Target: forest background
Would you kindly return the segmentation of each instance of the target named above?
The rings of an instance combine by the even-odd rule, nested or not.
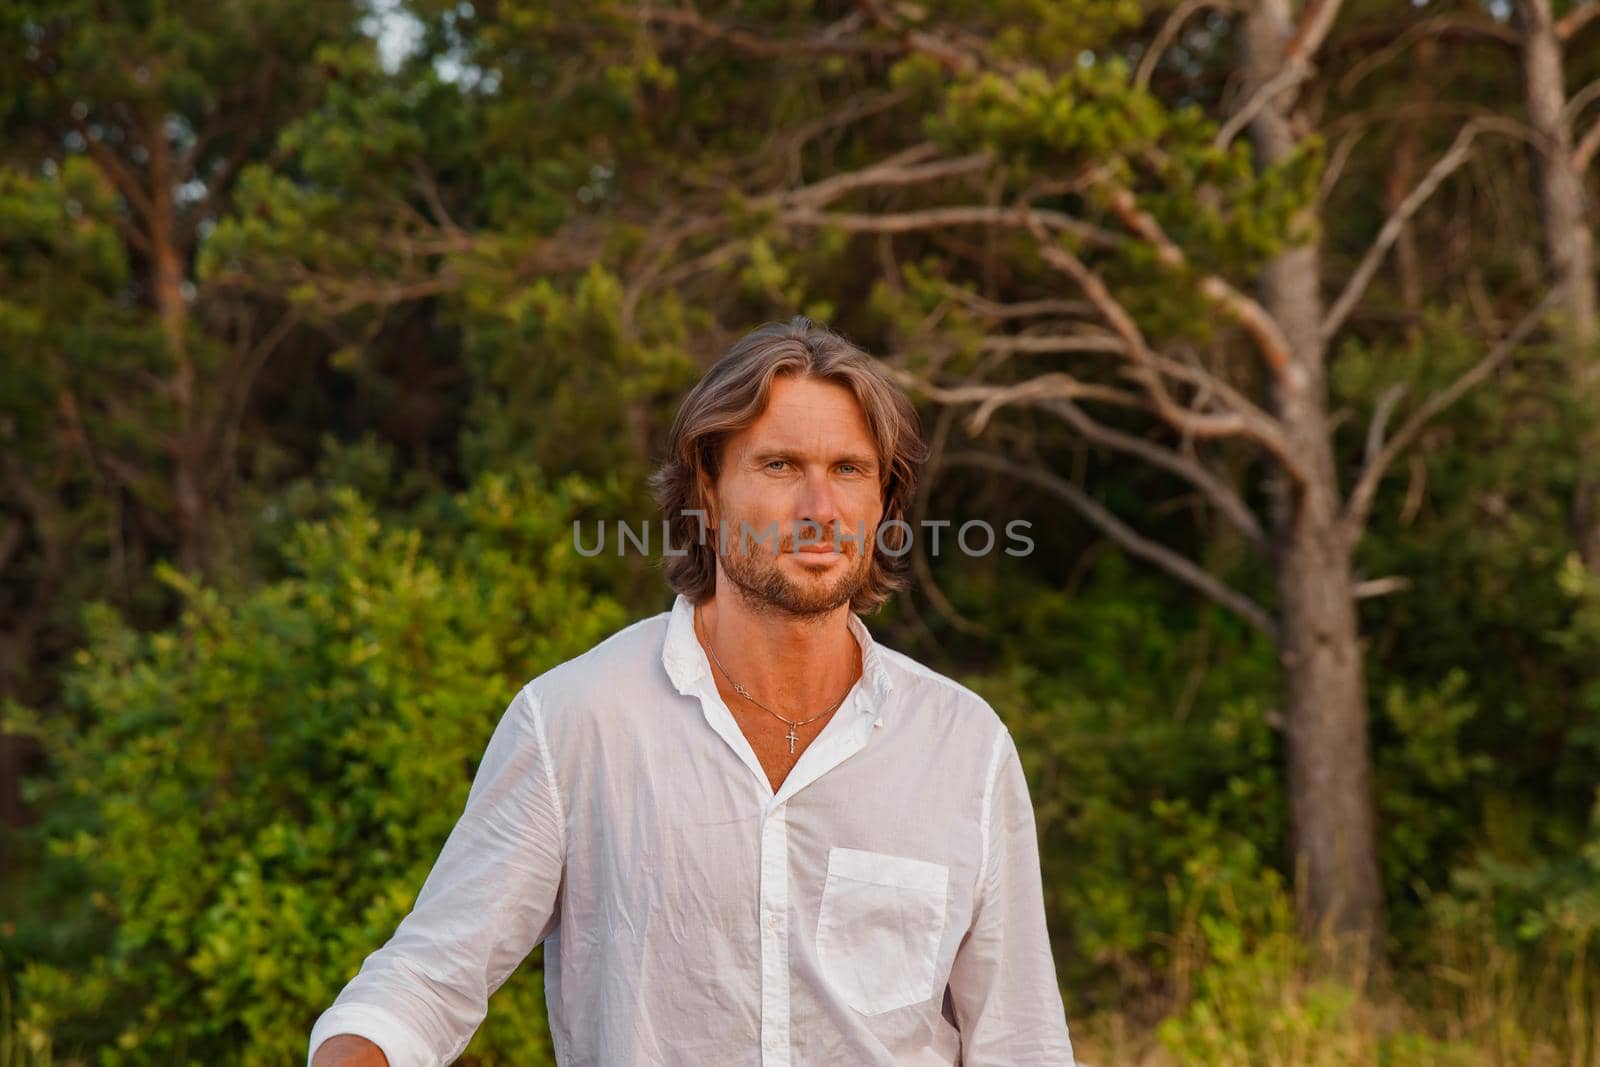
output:
[[[295,1063],[315,1016],[406,912],[457,814],[492,726],[519,684],[668,602],[659,553],[577,553],[572,525],[655,519],[645,483],[679,398],[733,337],[800,311],[827,320],[884,360],[918,402],[933,448],[914,518],[952,520],[944,552],[916,551],[913,585],[869,622],[880,639],[966,682],[996,705],[1019,742],[1036,807],[1052,936],[1068,1017],[1085,1065],[1582,1067],[1600,1062],[1600,379],[1594,238],[1600,147],[1600,3],[1553,0],[871,0],[560,4],[533,0],[0,0],[0,1064]],[[551,1063],[537,949],[498,994],[463,1063]],[[1032,554],[948,552],[956,525],[1031,521]]]

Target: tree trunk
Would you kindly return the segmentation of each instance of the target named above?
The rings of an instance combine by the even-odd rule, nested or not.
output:
[[[176,177],[172,170],[171,147],[161,121],[150,122],[146,142],[151,177],[149,195],[152,211],[148,236],[151,249],[152,288],[158,316],[174,367],[172,384],[179,425],[172,451],[174,502],[177,514],[179,566],[188,573],[203,573],[210,560],[210,520],[204,483],[205,468],[211,459],[206,443],[199,439],[202,421],[196,408],[196,372],[186,340],[189,311],[184,289],[187,271],[187,255],[179,240],[174,198]]]
[[[1385,184],[1385,215],[1394,215],[1416,184],[1421,171],[1421,121],[1412,117],[1398,120],[1394,163]],[[1411,339],[1420,336],[1423,304],[1422,263],[1412,222],[1408,220],[1402,227],[1394,247],[1396,276],[1403,305],[1412,319],[1406,330]],[[1414,66],[1408,89],[1409,97],[1421,107],[1431,103],[1434,98],[1432,69],[1437,43],[1433,38],[1425,37],[1414,45]]]
[[[1304,487],[1279,474],[1272,515],[1285,693],[1290,835],[1303,932],[1323,946],[1329,931],[1381,959],[1383,919],[1367,724],[1367,703],[1352,577],[1351,548],[1340,522],[1340,497],[1326,409],[1325,348],[1318,329],[1322,315],[1318,240],[1313,238],[1278,254],[1265,268],[1260,285],[1261,300],[1287,337],[1292,353],[1291,368],[1274,382],[1272,403],[1308,479]],[[1287,0],[1258,0],[1245,22],[1241,57],[1244,100],[1283,69],[1292,28]],[[1297,143],[1287,94],[1281,93],[1258,112],[1249,127],[1260,167],[1283,160]]]
[[[1567,98],[1561,42],[1557,34],[1549,0],[1518,0],[1516,12],[1521,34],[1522,69],[1525,109],[1539,142],[1533,151],[1543,242],[1553,283],[1560,288],[1560,331],[1569,348],[1578,394],[1600,405],[1600,361],[1592,350],[1600,330],[1597,313],[1595,252],[1581,174],[1574,159],[1571,125],[1565,113]],[[1600,575],[1600,475],[1580,474],[1571,508],[1570,525],[1578,550],[1591,571]],[[1579,444],[1581,455],[1592,456],[1600,445],[1600,433],[1590,431]]]
[[[1571,125],[1564,113],[1567,104],[1561,43],[1555,31],[1549,0],[1519,0],[1517,9],[1521,30],[1524,97],[1528,120],[1541,142],[1534,152],[1540,216],[1546,250],[1555,283],[1562,289],[1562,329],[1575,348],[1585,348],[1597,339],[1595,253],[1586,206],[1582,177],[1574,161]]]

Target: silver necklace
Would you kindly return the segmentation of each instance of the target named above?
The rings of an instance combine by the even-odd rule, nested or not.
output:
[[[696,631],[705,637],[705,646],[710,653],[713,661],[736,692],[790,726],[785,736],[788,743],[789,753],[793,754],[798,739],[795,728],[830,714],[842,705],[849,693],[849,688],[842,697],[826,710],[808,718],[797,720],[791,720],[775,711],[757,699],[743,686],[729,675],[718,658],[708,636],[704,635],[699,620],[700,616],[699,607],[695,606],[694,613]]]

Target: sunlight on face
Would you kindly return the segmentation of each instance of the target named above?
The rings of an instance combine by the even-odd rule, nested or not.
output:
[[[713,520],[726,526],[726,543],[718,546],[720,571],[756,605],[786,614],[801,616],[825,613],[849,602],[865,583],[872,561],[873,540],[883,511],[879,459],[865,415],[850,389],[836,383],[782,376],[774,381],[766,410],[751,425],[726,441],[720,475],[713,490]],[[805,546],[832,546],[833,552],[806,552]]]

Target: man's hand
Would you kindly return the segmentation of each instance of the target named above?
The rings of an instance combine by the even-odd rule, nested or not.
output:
[[[379,1047],[365,1038],[348,1034],[341,1034],[328,1039],[317,1048],[312,1061],[312,1067],[388,1067],[388,1061]]]

